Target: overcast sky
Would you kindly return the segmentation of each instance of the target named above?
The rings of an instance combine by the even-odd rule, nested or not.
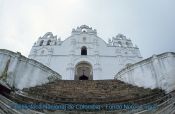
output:
[[[119,33],[121,33],[125,35],[131,39],[133,43],[137,45],[140,49],[141,53],[144,58],[150,57],[150,56],[168,51],[175,52],[175,0],[0,0],[0,48],[20,52],[27,57],[34,42],[37,41],[38,37],[43,36],[47,32],[52,32],[63,40],[69,36],[70,36],[72,28],[85,24],[97,30],[98,36],[106,41]]]

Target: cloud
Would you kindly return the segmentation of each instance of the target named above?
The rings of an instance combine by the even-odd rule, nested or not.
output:
[[[61,0],[32,0],[28,1],[20,0],[1,0],[0,3],[0,48],[4,48],[9,49],[13,51],[19,51],[26,56],[28,55],[31,48],[34,42],[36,41],[38,37],[43,36],[47,31],[52,32],[59,37],[63,39],[67,38],[70,35],[72,28],[85,24],[91,26],[95,29],[97,29],[98,35],[106,41],[110,38],[120,33],[124,33],[128,37],[130,37],[134,44],[138,45],[141,51],[142,57],[148,57],[155,53],[161,53],[165,51],[175,51],[175,47],[173,43],[175,40],[175,34],[173,30],[175,30],[175,16],[174,12],[175,8],[173,5],[175,2],[174,0],[154,0],[156,1],[148,0],[141,0],[143,1],[134,0],[130,1],[130,0],[123,1],[123,0]]]

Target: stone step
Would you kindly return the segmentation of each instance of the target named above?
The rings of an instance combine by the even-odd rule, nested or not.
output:
[[[51,97],[52,98],[70,98],[70,103],[71,102],[73,102],[71,100],[75,100],[75,97],[78,101],[78,98],[90,99],[97,98],[103,98],[104,102],[106,100],[110,100],[110,98],[115,101],[117,101],[140,98],[148,96],[152,96],[158,93],[160,93],[163,91],[157,90],[145,89],[141,87],[132,86],[131,84],[127,84],[123,82],[116,80],[109,80],[85,81],[65,80],[59,80],[39,86],[28,88],[30,89],[24,89],[22,90],[32,96],[38,96],[47,98]]]

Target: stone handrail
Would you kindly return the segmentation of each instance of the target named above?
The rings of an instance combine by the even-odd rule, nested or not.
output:
[[[147,88],[152,88],[152,89],[156,88],[160,88],[166,91],[167,93],[172,91],[175,90],[175,76],[174,78],[175,72],[175,53],[173,52],[168,52],[157,55],[153,55],[153,56],[149,58],[136,63],[126,67],[118,72],[115,76],[114,78],[136,86]]]
[[[53,81],[57,79],[61,79],[61,75],[60,75],[56,72],[40,63],[35,60],[26,58],[27,57],[22,56],[19,52],[15,53],[11,51],[4,49],[0,49],[0,80],[5,83],[10,87],[20,89],[22,89],[26,87],[32,87],[38,85],[39,85]]]

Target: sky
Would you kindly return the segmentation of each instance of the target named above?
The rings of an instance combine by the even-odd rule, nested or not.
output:
[[[141,54],[143,58],[147,58],[155,54],[159,54],[165,52],[175,52],[175,0],[0,0],[0,49],[7,49],[16,52],[21,52],[22,55],[28,56],[29,53],[32,46],[37,40],[40,36],[42,36],[47,32],[51,32],[59,37],[63,40],[71,35],[72,28],[85,24],[97,30],[97,35],[107,42],[109,38],[115,37],[118,33],[122,33],[132,40],[133,44],[135,44],[139,47]]]

